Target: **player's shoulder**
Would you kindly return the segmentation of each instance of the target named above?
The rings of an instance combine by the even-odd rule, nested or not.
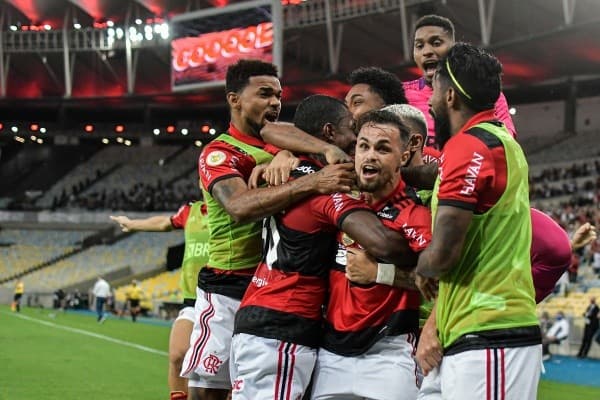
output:
[[[446,143],[442,152],[447,159],[448,154],[459,154],[472,153],[473,151],[482,152],[486,152],[490,150],[490,147],[488,143],[478,135],[474,134],[472,130],[465,130],[451,137]]]

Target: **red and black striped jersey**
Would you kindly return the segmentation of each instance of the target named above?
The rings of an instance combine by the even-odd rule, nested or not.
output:
[[[311,197],[266,220],[263,230],[263,257],[242,300],[239,311],[236,315],[234,333],[245,333],[263,337],[273,338],[313,347],[317,347],[320,341],[322,324],[323,306],[327,289],[328,270],[334,265],[337,246],[336,235],[344,220],[350,213],[361,210],[372,211],[365,202],[340,193],[329,195],[320,195]],[[308,159],[302,159],[301,163],[291,176],[299,176],[315,172],[321,168],[316,162]]]
[[[360,285],[352,283],[345,278],[346,248],[359,247],[352,239],[341,232],[338,237],[338,249],[335,266],[330,272],[329,279],[330,291],[328,304],[326,308],[326,326],[322,347],[334,353],[346,356],[362,354],[384,336],[418,332],[420,297],[418,291],[400,289],[381,284]],[[413,251],[418,252],[424,250],[431,240],[431,213],[427,208],[417,203],[416,197],[401,181],[395,190],[387,198],[371,206],[385,226],[403,234]]]

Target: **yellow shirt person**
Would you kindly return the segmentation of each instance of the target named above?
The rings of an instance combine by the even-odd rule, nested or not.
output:
[[[137,316],[140,312],[140,301],[143,297],[143,292],[141,288],[137,285],[137,281],[133,279],[131,286],[127,289],[126,294],[127,301],[129,302],[130,308],[131,317],[133,322],[136,322]]]
[[[11,310],[13,311],[20,312],[20,301],[24,293],[24,284],[23,282],[19,280],[16,284],[15,288],[14,293],[13,301],[11,305]]]

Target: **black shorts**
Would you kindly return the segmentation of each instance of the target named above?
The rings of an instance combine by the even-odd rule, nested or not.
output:
[[[14,301],[16,302],[20,300],[23,294],[21,293],[16,293],[18,294],[14,294]]]
[[[137,307],[139,307],[140,303],[140,300],[138,299],[130,299],[129,302],[130,300],[130,305],[132,308]]]

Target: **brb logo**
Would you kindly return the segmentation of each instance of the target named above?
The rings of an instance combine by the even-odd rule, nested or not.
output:
[[[266,48],[272,46],[273,42],[273,27],[271,22],[266,22],[257,25],[223,31],[204,34],[198,37],[178,39],[172,42],[172,64],[174,70],[180,72],[206,64],[214,64],[222,58],[226,58],[225,59],[250,53],[256,50]]]
[[[212,354],[210,355],[204,359],[203,364],[205,371],[211,374],[216,375],[220,367],[223,363],[223,361],[219,359],[216,355]]]

